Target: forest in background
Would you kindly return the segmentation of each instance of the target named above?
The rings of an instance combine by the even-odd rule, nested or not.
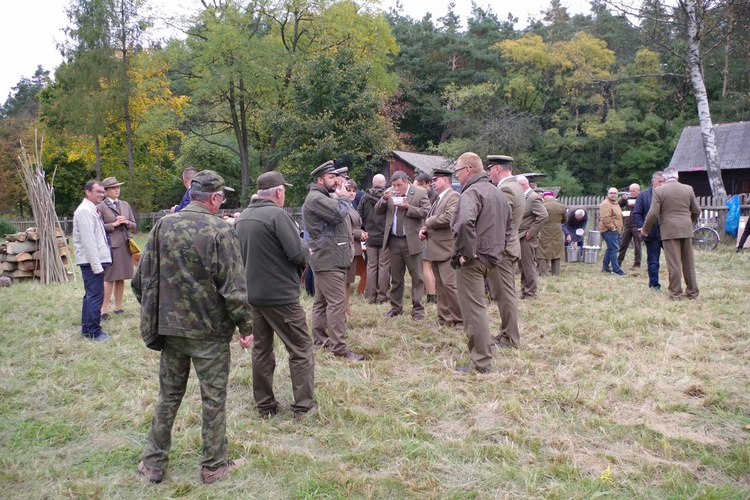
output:
[[[292,184],[287,204],[301,204],[312,168],[329,159],[341,159],[356,180],[379,167],[394,148],[454,157],[465,151],[513,155],[519,170],[547,172],[546,185],[561,186],[563,196],[603,193],[607,186],[649,181],[651,171],[666,168],[683,127],[699,123],[694,90],[691,86],[686,5],[644,0],[627,17],[612,3],[593,1],[589,13],[571,15],[559,0],[552,0],[540,17],[519,30],[516,21],[475,5],[469,19],[460,19],[451,8],[445,17],[414,19],[394,10],[384,13],[353,1],[263,0],[206,0],[202,11],[179,22],[185,37],[155,41],[148,35],[153,22],[142,14],[148,0],[70,0],[67,40],[61,47],[65,60],[53,74],[41,66],[32,77],[22,77],[0,109],[0,215],[29,216],[16,168],[20,140],[32,148],[35,128],[44,136],[44,166],[54,182],[58,214],[70,215],[81,200],[83,185],[89,178],[115,176],[123,183],[122,197],[144,212],[173,206],[184,191],[179,175],[185,166],[216,169],[238,190],[229,206],[242,206],[254,190],[254,181],[263,171],[280,170]],[[690,1],[697,11],[701,51],[700,65],[714,124],[741,121],[750,116],[750,12],[745,1]]]

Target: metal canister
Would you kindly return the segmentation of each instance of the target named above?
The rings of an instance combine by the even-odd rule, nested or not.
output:
[[[598,259],[600,250],[600,246],[583,246],[583,262],[589,264],[594,264],[598,262]]]
[[[579,262],[581,259],[581,248],[577,245],[570,245],[565,247],[566,249],[566,262]]]
[[[588,235],[588,246],[593,247],[600,247],[601,245],[602,238],[601,237],[601,233],[598,231],[589,230]]]

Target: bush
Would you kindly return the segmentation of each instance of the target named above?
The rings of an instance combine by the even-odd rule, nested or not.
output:
[[[0,236],[4,236],[4,235],[18,232],[17,227],[8,219],[0,216]]]

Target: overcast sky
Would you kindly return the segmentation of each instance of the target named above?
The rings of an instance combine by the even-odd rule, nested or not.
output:
[[[54,75],[54,70],[62,60],[57,45],[65,40],[63,29],[68,23],[65,12],[70,0],[4,0],[2,7],[4,21],[0,34],[0,103],[4,103],[12,88],[23,77],[31,77],[40,64]],[[478,5],[491,8],[501,20],[505,20],[509,11],[520,21],[516,28],[524,27],[529,16],[540,17],[538,13],[548,7],[550,0],[477,0]],[[404,14],[420,20],[426,12],[431,12],[435,21],[446,13],[450,0],[402,0]],[[187,13],[202,6],[199,0],[148,0],[157,15],[168,16],[181,13]],[[471,10],[471,0],[455,0],[455,12],[461,16],[463,26]],[[561,0],[571,13],[588,11],[589,3],[585,0]],[[382,0],[381,4],[384,10],[396,5],[396,0]]]

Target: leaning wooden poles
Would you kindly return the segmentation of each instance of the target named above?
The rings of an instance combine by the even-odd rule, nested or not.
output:
[[[52,178],[52,182],[47,183],[41,159],[43,140],[39,140],[35,130],[35,148],[33,156],[28,153],[21,140],[21,154],[18,158],[20,166],[18,170],[35,219],[39,236],[37,249],[39,253],[40,279],[43,284],[68,282],[68,274],[61,258],[57,236],[61,231],[61,229],[54,205],[54,190],[52,186],[54,179],[54,172]]]

